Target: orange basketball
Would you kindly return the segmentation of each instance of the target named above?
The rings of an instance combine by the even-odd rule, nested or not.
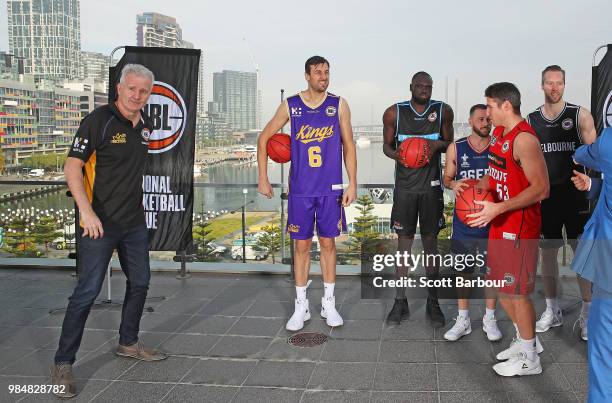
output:
[[[429,154],[430,150],[429,143],[424,139],[417,137],[413,137],[403,141],[400,145],[398,152],[403,165],[409,168],[421,168],[429,163]]]
[[[290,161],[291,157],[291,145],[290,147],[291,140],[290,136],[286,134],[282,133],[275,134],[268,140],[266,148],[269,158],[276,162],[281,163],[285,163]]]
[[[476,179],[470,179],[463,182],[469,185],[467,188],[463,188],[463,191],[456,197],[455,206],[456,213],[459,219],[466,225],[471,219],[466,217],[467,215],[476,213],[482,210],[482,205],[474,203],[475,200],[482,201],[486,200],[487,201],[494,202],[493,194],[490,191],[474,187],[480,182]]]

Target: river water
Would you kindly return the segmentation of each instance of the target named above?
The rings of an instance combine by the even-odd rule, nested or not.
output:
[[[394,162],[385,156],[382,152],[382,143],[373,143],[368,146],[357,148],[358,171],[358,184],[383,183],[392,184],[394,179]],[[244,201],[244,195],[241,188],[218,187],[199,187],[195,186],[194,212],[228,210],[239,208]],[[195,177],[195,182],[202,182],[218,184],[257,183],[257,167],[256,163],[240,166],[231,161],[218,165],[212,166],[207,169],[207,175]],[[45,209],[72,208],[73,204],[63,191],[37,197],[4,203],[0,204],[0,210],[30,207]],[[256,188],[250,187],[246,196],[247,202],[252,200],[247,209],[251,211],[271,211],[280,209],[280,189],[275,189],[275,197],[270,200],[258,195]],[[276,163],[270,163],[268,167],[270,182],[275,183],[281,183],[281,165]],[[285,164],[284,171],[285,182],[286,184],[290,164]],[[6,192],[0,184],[0,193]],[[344,171],[344,183],[348,182]]]

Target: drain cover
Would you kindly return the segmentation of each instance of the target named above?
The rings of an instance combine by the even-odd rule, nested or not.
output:
[[[324,334],[316,332],[301,332],[303,333],[298,333],[288,338],[287,342],[291,345],[298,347],[312,347],[320,345],[326,342],[328,338],[328,336]]]

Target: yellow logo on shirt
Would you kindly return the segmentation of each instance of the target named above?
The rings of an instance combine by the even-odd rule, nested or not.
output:
[[[295,139],[305,144],[316,141],[321,142],[326,139],[332,137],[334,133],[333,129],[333,125],[322,127],[318,127],[316,128],[309,125],[302,125],[296,135]]]
[[[111,143],[116,144],[123,144],[127,143],[127,138],[126,134],[122,133],[118,133],[114,135],[113,136],[111,142]]]
[[[299,232],[299,226],[294,224],[289,224],[287,227],[287,231],[290,232],[295,233]]]

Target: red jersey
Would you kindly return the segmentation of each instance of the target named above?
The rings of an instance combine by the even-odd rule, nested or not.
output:
[[[537,138],[535,130],[524,120],[503,136],[504,127],[496,127],[493,133],[489,148],[489,183],[497,201],[500,202],[515,197],[530,185],[523,170],[513,158],[513,147],[516,136],[522,132],[530,133]],[[501,214],[492,220],[489,233],[489,239],[504,239],[508,240],[529,239],[540,239],[541,221],[540,201],[534,204],[518,210],[511,211]]]

